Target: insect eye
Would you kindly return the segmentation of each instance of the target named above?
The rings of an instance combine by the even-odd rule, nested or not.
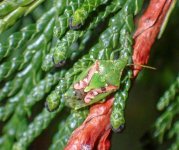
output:
[[[106,87],[101,87],[102,92],[106,92]]]
[[[84,99],[85,95],[85,92],[82,90],[74,90],[74,95],[79,99]]]
[[[75,97],[79,97],[79,92],[75,90],[74,93]]]
[[[112,129],[115,133],[119,133],[123,132],[124,128],[125,130],[125,125],[124,124],[120,125],[117,129],[112,128]]]

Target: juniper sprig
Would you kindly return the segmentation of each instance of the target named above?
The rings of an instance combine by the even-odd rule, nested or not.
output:
[[[31,3],[31,4],[18,7],[15,9],[13,8],[12,10],[8,11],[10,9],[6,9],[6,6],[11,2],[9,0],[9,3],[6,1],[5,1],[0,5],[1,11],[4,11],[2,15],[5,14],[7,14],[2,18],[0,18],[0,33],[1,33],[14,24],[19,18],[28,14],[29,13],[44,1],[45,0],[38,0]]]
[[[2,123],[2,128],[0,140],[0,149],[26,150],[41,133],[48,128],[51,122],[55,119],[58,128],[49,147],[49,150],[64,149],[74,130],[82,124],[84,128],[79,130],[80,134],[75,133],[79,139],[78,134],[85,141],[92,137],[97,137],[87,145],[80,144],[81,147],[90,147],[90,143],[97,149],[109,149],[109,135],[112,130],[119,132],[124,128],[125,120],[125,109],[130,89],[132,85],[133,69],[128,67],[132,63],[133,55],[133,49],[135,50],[136,44],[133,40],[137,40],[137,44],[141,44],[137,37],[133,36],[135,29],[135,17],[141,12],[144,0],[47,0],[0,0],[0,42],[0,120]],[[162,141],[166,134],[170,138],[176,137],[176,140],[171,147],[172,150],[178,148],[178,121],[175,122],[175,116],[179,113],[178,109],[179,103],[178,95],[179,79],[177,78],[158,103],[158,108],[164,111],[155,124],[156,131],[154,135]],[[169,8],[171,1],[161,1],[151,0],[152,6],[164,6],[160,11],[152,11],[153,16],[150,14],[147,21],[145,21],[147,27],[153,17],[159,16],[150,27],[150,30],[156,29],[153,35],[150,31],[149,38],[156,36],[161,26],[162,19]],[[142,64],[144,59],[148,60],[149,50],[145,53],[145,58],[142,50],[135,53],[138,62],[139,60],[138,55],[142,57]],[[99,132],[92,135],[85,131],[92,129]],[[139,35],[139,37],[148,31],[147,28]],[[63,110],[68,113],[60,114]],[[149,41],[150,47],[154,43]],[[90,103],[86,100],[88,95]],[[93,112],[90,117],[89,110]],[[38,113],[33,110],[38,109]],[[82,122],[89,116],[85,122]],[[102,124],[104,120],[106,123]],[[100,131],[100,124],[102,128]],[[99,143],[96,145],[92,143]]]
[[[88,111],[89,110],[80,110],[78,111],[72,111],[71,113],[66,119],[59,123],[58,131],[54,136],[51,146],[49,149],[52,150],[56,150],[58,149],[63,150],[68,141],[69,138],[72,133],[78,126],[82,124],[82,123],[85,119],[87,117]]]
[[[57,113],[61,111],[63,107],[62,106],[55,112],[51,113],[49,112],[45,109],[43,109],[41,113],[37,115],[33,121],[33,122],[30,123],[27,128],[22,134],[14,145],[13,148],[13,150],[21,150],[26,149],[26,148],[35,138],[36,137],[40,134],[41,134],[42,131],[46,129],[51,121],[57,114]]]
[[[167,89],[161,98],[160,98],[158,103],[157,106],[158,110],[163,110],[162,114],[158,117],[155,123],[154,130],[155,130],[154,135],[154,137],[158,139],[161,144],[164,140],[164,138],[165,136],[170,139],[175,137],[176,140],[173,142],[170,148],[172,150],[178,149],[179,148],[178,141],[179,134],[178,133],[178,122],[175,118],[178,116],[179,112],[179,103],[178,88],[179,90],[178,83],[179,80],[178,75],[176,79],[173,83],[172,83],[168,90]]]

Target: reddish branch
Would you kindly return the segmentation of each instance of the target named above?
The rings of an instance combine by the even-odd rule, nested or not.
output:
[[[65,150],[90,150],[94,149],[101,150],[108,150],[110,147],[110,142],[108,136],[109,138],[110,130],[110,117],[112,109],[113,102],[114,98],[109,98],[105,103],[97,104],[93,105],[90,109],[90,112],[88,116],[81,126],[75,130],[72,134],[66,147]]]
[[[110,126],[110,118],[111,110],[113,102],[113,98],[109,99],[104,103],[98,104],[93,105],[90,109],[90,112],[88,116],[84,122],[80,127],[75,130],[70,138],[65,150],[90,150],[94,149],[101,150],[108,150],[110,149],[110,145],[109,136],[111,131]],[[133,59],[134,64],[139,64],[134,66],[134,70],[133,73],[136,78],[138,72],[143,68],[139,65],[143,65],[147,63],[149,58],[150,50],[159,32],[165,17],[170,6],[172,2],[172,0],[151,0],[149,5],[147,9],[140,19],[139,20],[138,27],[133,37],[135,42],[134,46]],[[78,86],[81,87],[82,83],[78,84],[80,85],[74,85],[78,87]]]
[[[150,52],[150,50],[159,32],[163,22],[172,2],[172,0],[151,0],[149,5],[147,9],[140,19],[139,20],[138,27],[133,37],[135,42],[134,46],[133,59],[134,64],[138,64],[134,66],[134,70],[133,72],[135,78],[139,72],[142,68],[143,67],[139,65],[143,65],[147,64],[149,58]]]

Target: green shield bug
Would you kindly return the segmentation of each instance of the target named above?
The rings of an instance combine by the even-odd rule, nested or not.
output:
[[[127,64],[127,59],[121,59],[117,60],[96,60],[94,64],[90,67],[83,71],[66,93],[63,96],[65,101],[67,105],[75,109],[79,109],[79,108],[87,106],[104,99],[109,95],[119,89],[122,73],[124,69]]]

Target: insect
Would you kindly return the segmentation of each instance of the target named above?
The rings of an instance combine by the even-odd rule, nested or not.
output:
[[[120,82],[123,70],[127,64],[127,59],[121,59],[119,60],[96,60],[93,65],[82,72],[74,83],[64,95],[64,99],[67,104],[68,105],[73,108],[76,109],[90,105],[101,100],[103,100],[109,95],[117,90],[120,86]]]

